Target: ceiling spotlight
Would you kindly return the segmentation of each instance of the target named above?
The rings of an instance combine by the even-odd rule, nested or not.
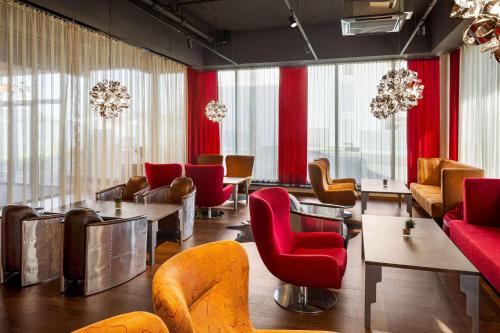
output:
[[[293,13],[294,12],[291,12],[289,18],[290,26],[291,28],[295,28],[297,25],[297,21],[296,23],[295,17]]]
[[[193,48],[193,43],[192,39],[189,39],[188,37],[187,42],[187,46],[189,49]]]

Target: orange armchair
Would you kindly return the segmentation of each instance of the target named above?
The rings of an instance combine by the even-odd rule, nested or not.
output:
[[[331,176],[331,171],[330,162],[328,158],[318,158],[313,161],[318,162],[319,162],[321,167],[325,170],[326,176],[326,180],[328,185],[350,183],[354,184],[355,187],[356,185],[356,181],[354,178],[334,179]]]
[[[355,205],[357,197],[355,182],[350,179],[336,180],[332,180],[333,184],[328,184],[327,173],[327,169],[324,161],[314,161],[308,164],[309,178],[314,192],[317,198],[323,203],[345,206],[346,207],[351,207]]]
[[[73,331],[73,333],[108,333],[113,332],[136,333],[168,333],[169,331],[162,320],[157,316],[153,314],[145,312],[138,312],[140,311],[115,316],[92,324],[77,330]]]
[[[203,245],[181,252],[163,264],[157,271],[153,280],[153,299],[154,311],[166,324],[171,332],[181,333],[230,332],[248,333],[263,332],[269,333],[276,332],[284,333],[285,331],[255,330],[249,317],[248,296],[249,268],[248,258],[245,251],[239,244],[233,241],[220,241]]]

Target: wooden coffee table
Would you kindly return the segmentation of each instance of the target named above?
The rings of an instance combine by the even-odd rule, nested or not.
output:
[[[466,294],[466,312],[472,319],[472,332],[477,333],[479,329],[479,272],[444,233],[432,219],[416,218],[416,227],[411,232],[412,236],[408,238],[403,237],[402,230],[404,222],[407,218],[403,217],[362,215],[362,255],[365,261],[365,327],[369,328],[371,324],[371,304],[376,302],[376,284],[382,280],[382,267],[391,267],[427,271],[441,272],[460,275],[460,290]]]
[[[399,196],[399,206],[401,206],[401,196],[404,196],[406,202],[408,215],[412,216],[412,193],[404,183],[403,181],[395,180],[388,179],[387,186],[383,186],[383,179],[370,179],[362,178],[361,181],[361,193],[362,213],[363,215],[366,209],[369,196],[370,193],[395,194]]]

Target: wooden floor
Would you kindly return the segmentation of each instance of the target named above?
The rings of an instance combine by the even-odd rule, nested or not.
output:
[[[58,290],[58,280],[26,288],[19,288],[13,282],[0,287],[0,332],[67,332],[107,317],[135,310],[152,311],[151,296],[151,282],[156,266],[130,281],[107,292],[87,297],[61,295]],[[471,320],[465,315],[465,296],[459,290],[458,276],[435,273],[383,268],[383,280],[378,286],[377,303],[372,306],[372,332],[470,332]],[[338,303],[334,309],[321,315],[299,315],[281,309],[273,300],[273,291],[280,283],[265,267],[259,257],[253,242],[243,244],[250,257],[250,305],[253,322],[256,328],[313,329],[343,332],[370,332],[363,327],[364,303],[364,269],[360,254],[361,237],[357,236],[349,241],[348,256],[348,265],[341,289],[337,291]],[[163,243],[157,249],[157,265],[183,249],[212,241],[235,238],[238,232],[226,229],[228,225],[234,224],[248,219],[248,211],[245,207],[234,213],[228,203],[225,216],[212,221],[202,220],[196,221],[195,235],[181,246],[173,243]],[[482,287],[480,308],[481,332],[500,332],[500,310],[497,297],[489,297]],[[367,214],[394,215],[404,214],[405,207],[399,208],[396,202],[369,200]],[[353,208],[354,220],[360,220],[360,203]],[[421,211],[415,208],[414,216],[425,216]]]

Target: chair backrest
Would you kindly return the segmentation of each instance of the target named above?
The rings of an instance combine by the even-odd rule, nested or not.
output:
[[[165,202],[169,203],[178,204],[182,204],[183,197],[192,192],[194,188],[194,184],[192,179],[188,177],[178,177],[171,183],[170,188],[166,194]]]
[[[85,275],[85,259],[86,235],[85,226],[90,223],[100,222],[104,221],[94,210],[86,208],[72,209],[66,213],[64,221],[63,260],[63,273],[65,278],[71,280],[83,280]]]
[[[132,201],[134,198],[134,194],[144,189],[148,186],[148,182],[146,177],[142,176],[132,176],[127,182],[124,187],[122,191],[122,195],[121,199],[125,201]]]
[[[182,176],[182,165],[177,163],[167,164],[157,164],[145,162],[145,172],[147,180],[152,190],[153,189],[170,184],[174,179]]]
[[[31,207],[23,205],[9,205],[2,208],[1,238],[0,242],[2,247],[1,251],[2,255],[2,263],[3,269],[9,272],[19,272],[21,265],[21,245],[22,223],[21,225],[22,219],[39,216]]]
[[[224,172],[224,169],[222,165],[191,165],[187,164],[185,167],[186,171],[186,176],[192,179],[193,182],[196,187],[197,191],[196,201],[198,206],[205,207],[209,207],[212,205],[209,204],[205,206],[205,203],[210,202],[215,198],[222,196]]]
[[[228,155],[225,160],[226,166],[226,175],[229,177],[251,177],[253,172],[254,156],[234,155]]]
[[[171,332],[182,333],[235,332],[242,333],[250,333],[254,332],[249,316],[248,301],[248,290],[249,268],[248,260],[245,250],[237,243],[233,241],[220,241],[195,247],[180,253],[170,259],[160,266],[153,279],[153,298],[154,312],[164,321]]]
[[[251,226],[254,238],[261,257],[268,268],[272,273],[274,267],[279,264],[275,260],[277,254],[288,254],[292,252],[294,245],[294,237],[290,221],[290,199],[287,191],[282,188],[275,187],[256,191],[250,197],[250,214]]]
[[[201,154],[197,156],[196,161],[196,165],[223,165],[223,161],[224,159],[223,155],[213,154]]]
[[[320,200],[323,194],[326,190],[328,186],[325,166],[321,164],[324,162],[314,161],[309,163],[308,164],[308,169],[310,182],[314,193]]]
[[[470,224],[487,226],[492,227],[500,227],[500,179],[494,179],[480,178],[474,179],[470,178],[464,180],[464,221]]]
[[[326,172],[326,178],[328,183],[332,182],[331,171],[331,167],[330,162],[328,158],[318,158],[314,160],[322,163]]]

